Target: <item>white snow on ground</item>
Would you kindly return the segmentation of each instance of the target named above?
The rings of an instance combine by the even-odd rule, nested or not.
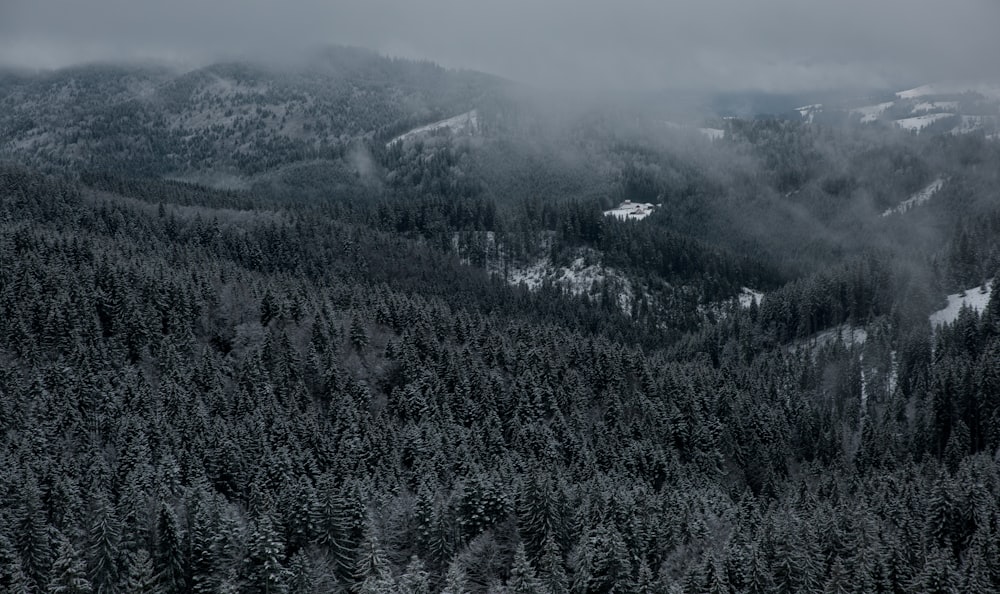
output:
[[[823,110],[823,104],[814,104],[810,105],[802,106],[795,109],[807,123],[813,123],[815,114]]]
[[[739,296],[738,297],[739,303],[741,308],[749,308],[754,302],[759,306],[764,295],[763,293],[747,287],[743,287]]]
[[[718,140],[723,138],[725,134],[725,131],[721,129],[711,128],[699,128],[698,130],[710,140]]]
[[[413,129],[389,141],[386,146],[389,146],[395,143],[407,140],[420,135],[447,128],[454,134],[467,133],[475,133],[478,129],[478,113],[475,109],[468,112],[446,119]]]
[[[956,114],[946,113],[934,113],[897,120],[894,123],[901,128],[912,131],[919,131],[937,121],[944,118],[952,117]]]
[[[650,215],[657,206],[649,203],[636,203],[626,200],[616,208],[608,211],[604,211],[604,216],[611,216],[623,220],[641,220]]]
[[[574,295],[593,295],[597,284],[604,282],[614,282],[618,291],[618,304],[620,309],[627,314],[631,312],[632,304],[635,297],[627,278],[618,270],[598,264],[587,264],[584,257],[576,257],[568,267],[553,267],[550,261],[546,258],[526,267],[509,269],[506,281],[514,286],[524,283],[530,291],[538,290],[547,281],[559,286]]]
[[[983,311],[988,303],[993,285],[993,280],[986,282],[985,292],[978,286],[966,290],[960,293],[947,296],[948,306],[930,315],[930,322],[933,328],[946,323],[951,323],[956,320],[963,305],[970,307],[979,312]]]
[[[940,109],[941,110],[957,110],[959,106],[959,101],[946,101],[928,102],[921,102],[914,105],[912,111],[913,113],[931,111]]]
[[[934,85],[923,85],[918,87],[904,91],[898,92],[895,94],[902,99],[911,99],[928,95],[938,94]]]
[[[895,214],[902,214],[909,210],[926,202],[944,186],[944,179],[938,178],[926,187],[898,205],[883,212],[881,216],[886,217]]]
[[[807,338],[797,340],[788,347],[791,352],[795,353],[802,349],[815,350],[834,343],[839,338],[848,347],[855,345],[859,346],[864,344],[867,338],[867,333],[864,328],[856,327],[847,324],[843,324],[833,328],[822,331]]]
[[[890,394],[894,393],[897,385],[898,385],[898,368],[897,353],[894,349],[890,354],[891,367],[887,383],[887,389]]]
[[[850,114],[861,114],[861,123],[870,123],[878,120],[878,119],[884,112],[895,104],[895,102],[887,102],[874,105],[861,107],[850,110]]]

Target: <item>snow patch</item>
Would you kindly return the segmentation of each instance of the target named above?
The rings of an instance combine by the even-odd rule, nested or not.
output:
[[[448,129],[454,134],[473,134],[477,132],[479,124],[477,110],[474,109],[470,111],[456,116],[419,127],[409,131],[389,141],[386,145],[388,147],[398,142],[402,142],[415,137],[440,130],[444,129]]]
[[[920,112],[924,112],[938,110],[957,110],[959,106],[959,101],[938,101],[936,102],[921,102],[914,105],[912,111],[913,113]]]
[[[739,296],[737,297],[741,308],[749,308],[753,303],[759,306],[764,295],[763,293],[747,287],[743,287]]]
[[[649,203],[636,203],[626,200],[617,207],[608,211],[604,211],[604,216],[612,216],[621,220],[641,220],[650,215],[657,206]]]
[[[919,131],[939,120],[946,118],[952,117],[956,114],[948,113],[935,113],[896,120],[895,124],[901,128],[911,131]]]
[[[829,345],[834,343],[839,339],[845,346],[850,347],[855,345],[860,346],[866,342],[867,338],[867,332],[864,328],[856,327],[847,324],[843,324],[838,326],[815,334],[807,338],[798,340],[790,345],[789,349],[793,354],[800,350],[805,349],[812,351]]]
[[[993,279],[986,283],[984,292],[982,287],[974,287],[959,293],[946,296],[948,303],[946,307],[933,313],[929,318],[932,327],[954,322],[957,318],[963,306],[967,306],[978,312],[982,312],[986,307],[989,301],[993,285]]]
[[[809,124],[813,123],[816,113],[820,112],[823,108],[823,104],[813,104],[796,108],[795,111],[799,112],[800,116]]]
[[[711,141],[718,140],[724,138],[725,131],[721,129],[711,128],[698,128],[699,132],[706,136]]]
[[[877,121],[883,113],[895,104],[895,102],[887,102],[874,105],[861,107],[849,110],[851,114],[861,114],[861,123],[869,123]]]
[[[568,266],[554,267],[548,258],[544,258],[526,267],[512,268],[507,271],[506,281],[510,284],[516,286],[522,283],[531,291],[538,291],[546,281],[552,283],[577,296],[583,295],[594,296],[598,293],[598,287],[604,283],[611,283],[618,292],[617,305],[626,314],[630,314],[635,296],[630,284],[624,274],[618,270],[595,263],[587,264],[585,257],[577,257]]]
[[[944,186],[944,179],[938,178],[926,187],[898,205],[883,212],[881,216],[886,217],[895,214],[902,214],[913,208],[926,202]]]

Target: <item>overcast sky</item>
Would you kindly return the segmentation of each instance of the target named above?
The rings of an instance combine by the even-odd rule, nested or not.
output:
[[[0,62],[32,67],[54,67],[83,61],[158,58],[193,64],[222,57],[288,55],[323,44],[361,45],[390,55],[432,59],[447,66],[479,69],[532,84],[587,89],[608,87],[788,91],[823,88],[891,86],[904,83],[953,79],[1000,78],[1000,0],[693,0],[684,3],[665,0],[223,0],[0,0]]]

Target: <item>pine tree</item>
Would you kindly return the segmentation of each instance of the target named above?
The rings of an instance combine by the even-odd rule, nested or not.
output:
[[[0,532],[0,591],[9,592],[28,592],[31,588],[27,574],[23,570],[21,558],[6,535]]]
[[[163,591],[169,594],[184,592],[186,588],[185,571],[186,566],[182,542],[182,538],[176,517],[172,509],[167,505],[161,503],[157,524],[157,543],[154,567],[157,572],[157,581]]]
[[[103,495],[98,497],[93,514],[93,518],[89,534],[88,556],[90,560],[89,578],[95,592],[100,593],[109,592],[116,588],[119,578],[119,554],[120,526],[115,515],[115,510]]]
[[[426,570],[424,563],[416,556],[412,556],[404,572],[399,579],[399,590],[400,594],[431,594],[430,574]]]
[[[961,583],[961,577],[956,570],[950,554],[939,548],[932,548],[929,553],[922,569],[913,579],[909,586],[911,591],[929,594],[958,594]]]
[[[56,558],[52,568],[52,576],[46,591],[51,594],[87,594],[93,591],[92,585],[86,576],[86,565],[71,542],[64,536],[59,537]]]
[[[355,579],[358,584],[358,591],[364,593],[397,592],[396,584],[392,576],[388,561],[379,541],[373,522],[369,519],[365,533],[365,537],[360,547],[355,574]]]
[[[45,585],[47,576],[52,564],[52,545],[49,526],[45,516],[45,511],[42,504],[40,489],[33,475],[29,475],[23,488],[24,506],[16,531],[17,543],[24,571],[39,590]]]
[[[359,317],[355,316],[351,322],[349,333],[351,343],[358,352],[364,352],[369,343],[368,333]]]
[[[570,582],[565,569],[565,565],[561,550],[553,535],[549,534],[543,546],[543,553],[539,564],[541,580],[545,589],[552,594],[568,594]]]
[[[449,566],[445,578],[445,584],[441,594],[470,594],[467,584],[467,579],[465,573],[457,559],[453,560]]]
[[[154,571],[151,557],[146,549],[140,549],[129,554],[126,566],[125,577],[122,590],[129,593],[136,592],[147,593],[160,592]]]
[[[543,584],[537,577],[533,568],[528,560],[526,551],[523,543],[520,543],[515,552],[513,563],[507,583],[507,589],[512,594],[539,594],[544,591]]]
[[[269,514],[265,513],[254,523],[251,533],[245,562],[246,570],[246,584],[245,591],[257,594],[280,594],[287,591],[287,583],[288,573],[281,561],[284,555],[284,546]]]

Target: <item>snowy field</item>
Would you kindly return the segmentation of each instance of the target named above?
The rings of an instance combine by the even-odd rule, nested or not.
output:
[[[869,123],[877,121],[880,116],[888,109],[894,105],[894,102],[886,102],[879,104],[852,109],[849,113],[861,115],[861,123]]]
[[[978,286],[966,290],[961,293],[946,296],[949,304],[944,308],[930,315],[930,322],[933,328],[956,320],[963,305],[970,307],[978,312],[982,312],[988,303],[992,291],[993,281],[991,280],[986,283],[985,292]]]
[[[818,333],[804,339],[797,340],[788,347],[790,352],[796,353],[803,349],[814,351],[836,342],[838,337],[848,348],[855,345],[860,346],[867,341],[867,332],[864,328],[852,326],[847,324],[843,324],[836,327]]]
[[[952,117],[956,114],[946,113],[934,113],[897,120],[894,123],[901,128],[912,131],[919,131],[937,121],[946,118]]]
[[[895,214],[902,214],[913,208],[926,202],[944,186],[944,179],[938,178],[926,187],[898,205],[883,212],[881,216],[886,217]]]
[[[547,257],[527,267],[509,269],[506,282],[515,286],[524,283],[529,290],[536,291],[547,281],[561,287],[573,295],[591,295],[596,284],[606,282],[615,283],[619,291],[618,306],[625,313],[629,313],[635,297],[626,276],[619,271],[596,263],[588,264],[584,257],[578,257],[565,267],[554,267]]]
[[[922,102],[915,104],[912,111],[915,113],[923,111],[924,112],[938,110],[957,110],[959,106],[959,102],[955,101],[940,101],[936,102]]]
[[[478,129],[478,114],[476,110],[471,111],[443,120],[422,126],[409,131],[389,141],[386,146],[389,146],[395,143],[407,140],[420,135],[425,134],[444,129],[449,129],[453,134],[468,133],[475,133]]]

